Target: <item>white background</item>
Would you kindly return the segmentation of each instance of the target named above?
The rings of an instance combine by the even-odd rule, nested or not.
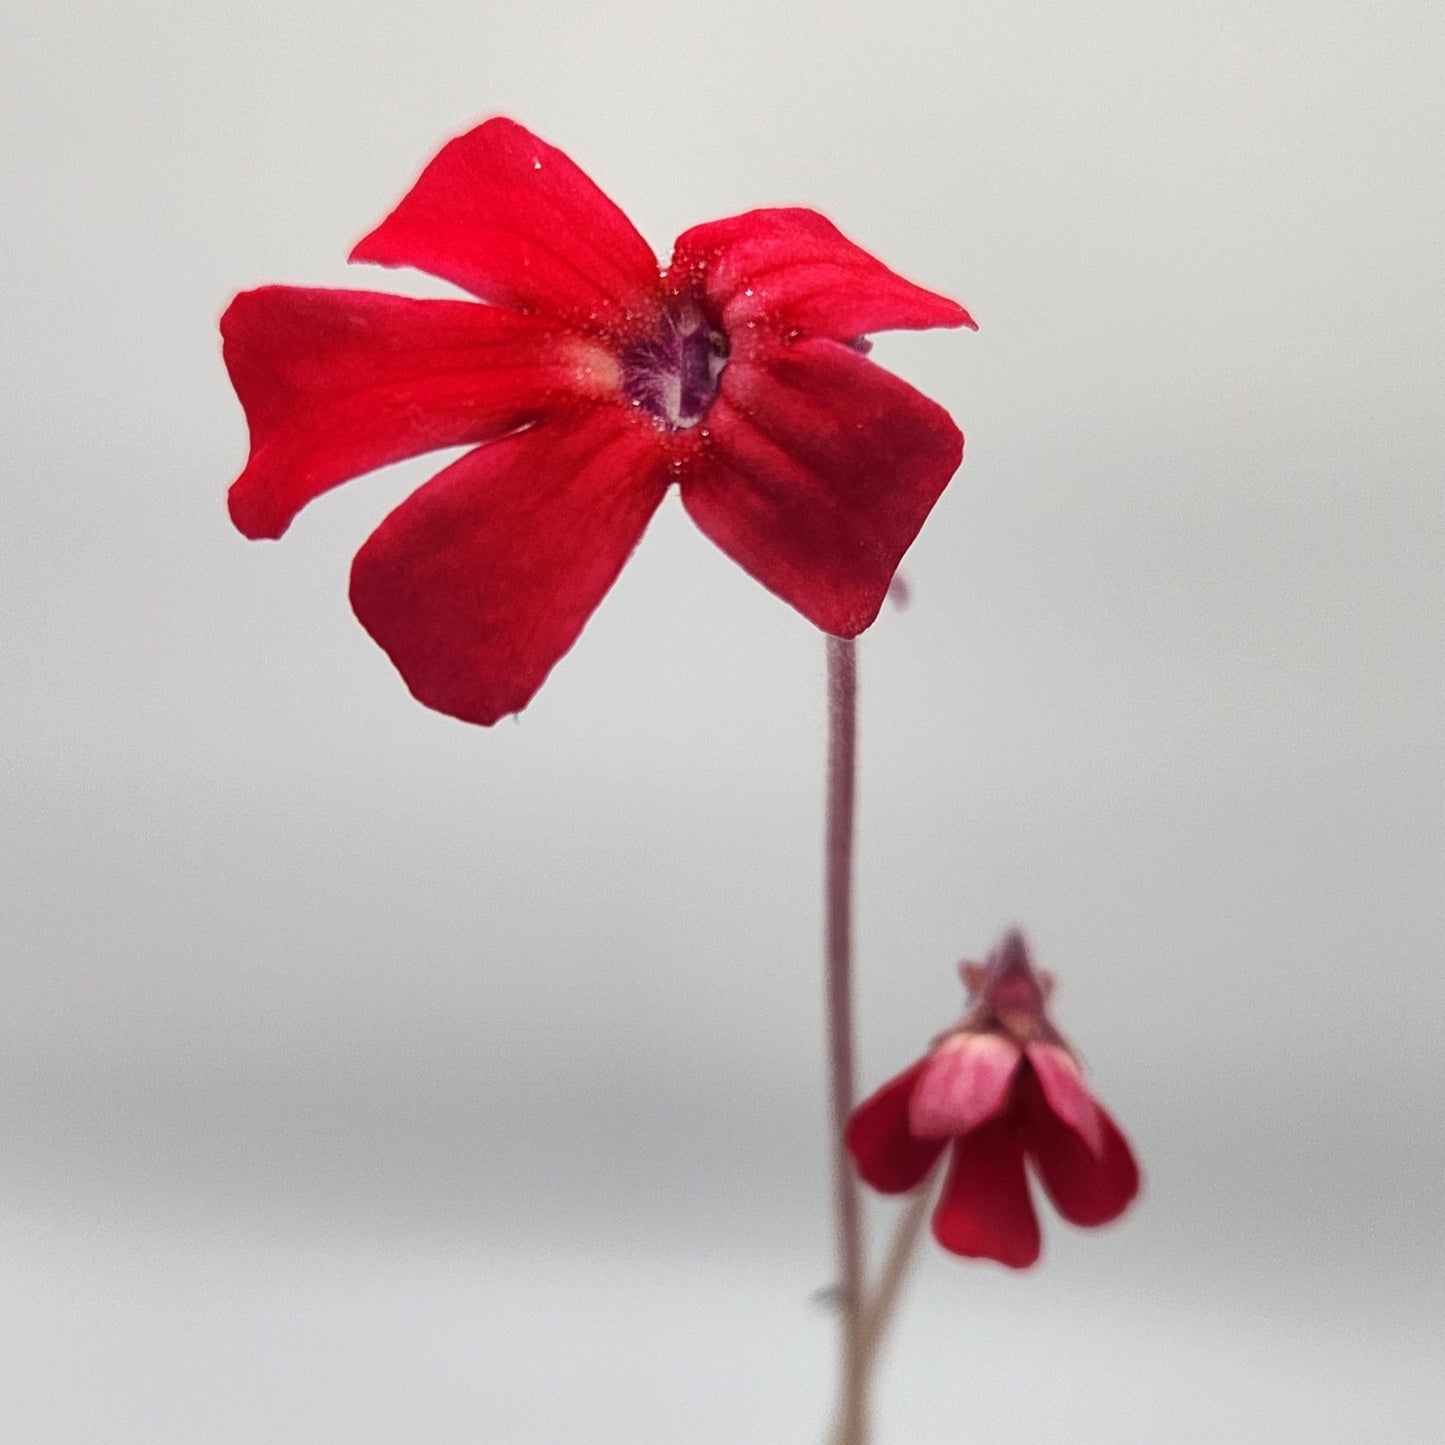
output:
[[[1146,1163],[1147,1196],[1118,1228],[1086,1235],[1049,1220],[1045,1263],[1023,1278],[927,1252],[891,1351],[878,1410],[880,1445],[1437,1442],[1445,1414],[1442,1106],[1442,663],[1445,14],[1436,4],[1159,4],[475,3],[10,3],[0,27],[0,999],[0,1439],[68,1445],[191,1442],[787,1442],[819,1438],[831,1386],[832,1326],[809,1296],[830,1281],[818,955],[823,646],[807,625],[713,550],[671,500],[583,637],[518,723],[477,731],[420,709],[347,610],[348,559],[385,511],[438,465],[432,458],[360,480],[315,503],[279,545],[244,543],[223,510],[246,432],[220,363],[215,320],[234,291],[268,281],[444,289],[343,261],[448,135],[505,112],[569,152],[660,249],[687,225],[762,204],[810,203],[908,276],[966,302],[981,333],[882,337],[873,356],[948,405],[969,438],[966,461],[904,565],[916,599],[864,638],[859,990],[864,1086],[904,1066],[959,1009],[953,963],[1019,920],[1061,982],[1056,1012]]]

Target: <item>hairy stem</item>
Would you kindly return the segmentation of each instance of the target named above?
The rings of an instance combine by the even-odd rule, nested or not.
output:
[[[862,1389],[865,1397],[878,1361],[882,1342],[923,1232],[933,1191],[929,1178],[911,1197],[898,1217],[893,1238],[876,1283],[865,1298],[860,1311],[860,1330],[863,1374]],[[847,1421],[841,1411],[829,1437],[830,1445],[842,1445],[846,1438]]]
[[[929,1182],[925,1182],[909,1199],[898,1219],[894,1236],[877,1282],[865,1301],[861,1313],[862,1350],[865,1370],[871,1373],[895,1306],[923,1233],[932,1193]]]
[[[863,1244],[860,1194],[843,1142],[843,1133],[855,1094],[852,1010],[852,884],[856,773],[857,666],[855,645],[851,639],[827,638],[829,736],[827,797],[825,911],[826,1004],[830,1074],[830,1115],[839,1287],[841,1395],[837,1445],[867,1445],[867,1353],[863,1325]]]

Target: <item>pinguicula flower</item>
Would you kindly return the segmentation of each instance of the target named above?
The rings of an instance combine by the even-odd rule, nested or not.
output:
[[[359,550],[350,576],[353,609],[422,703],[484,725],[522,708],[578,636],[673,483],[696,525],[743,568],[825,632],[853,637],[874,620],[898,563],[962,458],[962,436],[942,408],[866,358],[866,332],[974,324],[962,306],[902,279],[809,209],[765,209],[698,226],[680,236],[665,268],[624,215],[569,158],[511,121],[497,117],[446,144],[390,215],[353,249],[351,260],[417,268],[455,284],[480,301],[415,299],[363,291],[268,286],[238,295],[222,318],[225,361],[250,426],[250,458],[228,497],[233,521],[248,538],[279,537],[303,505],[343,480],[438,447],[473,446],[394,510]]]
[[[1140,1174],[1129,1143],[1086,1086],[1078,1060],[1044,1011],[1053,980],[1033,969],[1022,934],[1011,930],[984,965],[961,965],[971,1004],[961,1024],[935,1041],[926,1055],[858,1106],[847,1123],[845,1142],[863,1180],[883,1193],[905,1193],[921,1185],[951,1142],[952,1158],[933,1217],[933,1234],[946,1250],[1023,1269],[1038,1260],[1042,1241],[1024,1165],[1027,1158],[1059,1214],[1076,1225],[1098,1226],[1118,1218],[1139,1190]]]

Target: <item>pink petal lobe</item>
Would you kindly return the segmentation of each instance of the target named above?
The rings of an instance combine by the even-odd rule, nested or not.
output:
[[[758,210],[692,228],[677,239],[668,276],[701,278],[707,296],[726,329],[735,337],[750,327],[765,326],[784,336],[797,334],[849,341],[874,330],[975,326],[965,309],[950,300],[906,281],[848,239],[825,217],[801,207]]]
[[[1079,1226],[1098,1226],[1117,1218],[1137,1194],[1140,1186],[1140,1172],[1129,1144],[1108,1113],[1095,1103],[1100,1139],[1098,1152],[1089,1148],[1075,1129],[1061,1121],[1043,1097],[1036,1080],[1026,1078],[1023,1090],[1026,1144],[1048,1195],[1062,1217]]]
[[[894,572],[962,458],[963,439],[945,410],[844,345],[817,339],[776,349],[752,360],[733,358],[722,371],[720,392],[700,430],[702,443],[681,475],[682,502],[702,531],[755,578],[827,633],[853,637],[875,620]]]
[[[447,143],[388,217],[353,249],[351,259],[391,266],[411,266],[450,281],[486,301],[554,316],[591,330],[630,330],[630,313],[655,310],[661,297],[656,256],[623,213],[568,157],[510,120],[495,117]]]
[[[1041,1234],[1027,1183],[1022,1142],[1006,1120],[999,1117],[955,1142],[952,1161],[933,1219],[933,1231],[938,1243],[951,1252],[970,1257],[989,1258],[1016,1270],[1035,1264],[1041,1251]]]
[[[853,1110],[845,1129],[844,1141],[863,1181],[884,1194],[906,1193],[922,1183],[944,1149],[944,1141],[914,1138],[908,1124],[909,1098],[926,1063],[925,1059],[887,1083]]]
[[[943,1041],[931,1053],[911,1098],[909,1119],[912,1132],[919,1137],[946,1138],[967,1134],[1003,1108],[1022,1055],[1017,1045],[1007,1038],[991,1033],[959,1033]]]
[[[391,658],[418,701],[449,715],[486,726],[526,705],[612,584],[666,491],[668,475],[653,429],[624,410],[600,408],[506,437],[460,458],[398,507],[366,541],[352,565],[351,598],[357,617]]]
[[[272,286],[237,295],[221,320],[225,362],[247,417],[252,447],[247,466],[230,491],[230,507],[236,526],[248,537],[279,537],[302,506],[326,490],[374,468],[437,448],[490,440],[549,413],[580,391],[597,390],[606,379],[588,373],[586,344],[538,320],[467,302],[419,300],[374,293]]]
[[[1078,1064],[1064,1049],[1052,1044],[1032,1042],[1026,1046],[1026,1054],[1041,1087],[1044,1101],[1058,1120],[1073,1130],[1096,1156],[1103,1152],[1103,1138],[1098,1108],[1088,1089]]]

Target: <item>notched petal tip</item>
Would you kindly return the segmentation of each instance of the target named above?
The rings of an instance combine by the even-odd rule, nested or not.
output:
[[[248,470],[229,489],[227,495],[227,508],[232,523],[247,540],[278,540],[286,533],[294,516],[291,512],[282,512],[270,505],[267,490],[252,485]]]

